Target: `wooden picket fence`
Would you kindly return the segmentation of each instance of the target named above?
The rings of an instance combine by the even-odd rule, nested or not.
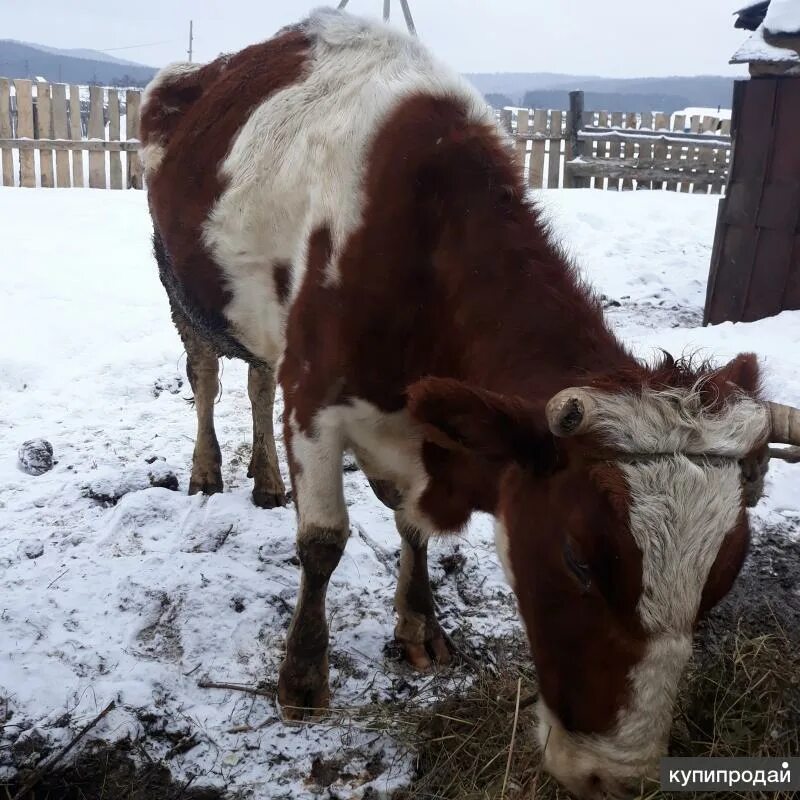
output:
[[[138,153],[138,121],[141,91],[125,90],[122,102],[119,90],[97,86],[88,87],[88,98],[82,100],[80,86],[25,80],[8,80],[0,77],[0,160],[3,186],[41,187],[142,188],[142,165]],[[123,140],[121,127],[123,101],[125,125]]]
[[[502,123],[513,139],[526,180],[532,188],[592,188],[610,190],[655,189],[708,194],[721,194],[726,186],[731,151],[730,120],[709,116],[693,116],[688,120],[682,115],[596,111],[583,111],[583,92],[572,92],[570,111],[539,109],[506,109],[500,113]]]
[[[697,193],[722,193],[726,184],[731,150],[730,121],[709,117],[687,119],[679,115],[584,111],[582,91],[570,94],[570,109],[506,109],[498,115],[512,138],[525,179],[532,188],[661,189]],[[143,188],[143,174],[137,137],[141,90],[132,89],[123,91],[96,86],[86,87],[0,78],[0,146],[3,186],[44,187]]]

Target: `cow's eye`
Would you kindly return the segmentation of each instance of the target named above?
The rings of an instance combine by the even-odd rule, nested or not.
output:
[[[564,559],[566,564],[569,569],[582,584],[584,593],[588,592],[591,587],[592,579],[589,565],[577,557],[568,537],[564,542],[563,549]]]

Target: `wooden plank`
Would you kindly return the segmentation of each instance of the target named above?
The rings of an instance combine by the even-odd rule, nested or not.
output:
[[[517,122],[515,144],[516,156],[519,168],[524,182],[526,173],[526,160],[528,143],[525,139],[521,139],[520,136],[524,136],[528,131],[529,125],[529,113],[527,109],[520,109],[517,113]]]
[[[12,134],[10,110],[10,85],[8,80],[4,78],[0,78],[0,138],[11,138]],[[4,186],[14,186],[15,182],[13,172],[13,153],[11,147],[3,147],[1,150],[2,157],[1,161],[2,165],[2,180]]]
[[[767,80],[737,81],[734,85],[734,150],[727,195],[721,202],[723,209],[717,232],[720,242],[714,246],[715,258],[712,262],[704,321],[714,324],[724,321],[742,322],[756,262],[757,251],[759,204],[767,180],[768,166],[773,154],[773,138],[777,81]]]
[[[584,106],[585,95],[583,91],[570,91],[569,96],[570,105],[567,120],[567,141],[568,153],[567,160],[580,159],[584,156],[586,148],[585,144],[579,137],[580,130],[587,122]],[[573,172],[565,173],[565,188],[587,188],[591,183],[578,173]],[[569,180],[566,179],[569,174]]]
[[[139,137],[139,115],[141,96],[141,91],[126,90],[126,138],[129,142],[133,140],[138,143]],[[127,178],[126,182],[127,188],[143,189],[143,182],[142,178],[143,170],[141,159],[137,151],[129,151],[127,157]]]
[[[639,158],[645,160],[653,160],[654,156],[654,146],[653,142],[644,141],[640,141],[639,146]],[[654,123],[654,116],[652,112],[644,112],[641,116],[640,131],[652,131]],[[654,185],[652,181],[645,184],[639,184],[638,188],[654,189]]]
[[[624,158],[624,148],[622,144],[617,144],[613,143],[609,143],[608,154],[611,159],[619,159]],[[621,127],[623,123],[623,114],[620,112],[612,112],[609,119],[611,127]],[[607,185],[607,189],[611,191],[618,191],[620,187],[618,180],[609,179]]]
[[[660,139],[655,142],[653,149],[653,159],[657,161],[666,162],[668,151],[666,140]],[[655,131],[665,131],[669,130],[670,121],[668,115],[664,113],[656,113],[654,121],[654,127]],[[652,183],[653,189],[663,189],[663,184],[655,181]]]
[[[711,146],[700,146],[698,149],[698,163],[703,166],[713,170],[715,159],[715,149]],[[709,132],[714,133],[719,122],[718,118],[709,116],[704,116],[700,122],[700,129],[701,133]],[[708,194],[711,186],[711,182],[697,182],[693,189],[693,193],[700,194]]]
[[[604,138],[596,139],[596,158],[603,159],[608,156],[608,141]],[[609,114],[605,110],[598,113],[598,129],[604,128],[608,127],[609,121]],[[603,190],[605,187],[605,178],[598,176],[593,181],[594,188]]]
[[[109,132],[107,137],[112,141],[118,141],[120,138],[120,111],[119,96],[117,90],[109,88],[107,91],[108,99]],[[109,176],[111,189],[123,189],[121,156],[119,151],[109,151]]]
[[[83,138],[81,118],[80,91],[78,85],[70,85],[69,114],[69,118],[70,136],[73,141],[80,142]],[[73,152],[72,159],[72,172],[73,186],[81,188],[85,187],[83,156],[81,152]]]
[[[17,138],[33,139],[34,133],[32,95],[32,82],[28,80],[18,80],[13,81],[16,91],[17,113]],[[19,155],[20,175],[19,185],[23,187],[32,188],[36,186],[34,152],[30,150],[21,150]]]
[[[612,142],[617,142],[641,144],[651,141],[656,142],[662,141],[668,144],[676,143],[685,146],[724,145],[729,146],[731,142],[730,136],[707,136],[700,133],[681,132],[668,130],[656,131],[629,130],[625,128],[618,128],[608,127],[602,130],[597,126],[585,125],[579,133],[579,138],[583,141],[591,141],[597,139],[602,139]],[[658,115],[663,117],[668,125],[668,118],[664,115]]]
[[[699,155],[699,149],[695,144],[687,148],[685,156],[687,160],[693,164],[697,162]],[[690,131],[694,134],[699,134],[700,130],[700,117],[694,114],[690,119]],[[683,193],[688,193],[694,189],[693,185],[687,181],[681,184],[680,191]]]
[[[53,139],[67,139],[69,136],[67,116],[66,86],[62,84],[53,84],[51,88],[53,123]],[[71,186],[69,151],[62,146],[55,149],[56,163],[56,186],[60,188],[67,188]]]
[[[105,130],[103,110],[103,88],[98,86],[90,86],[90,107],[88,133],[89,139],[100,140],[105,140]],[[106,161],[104,153],[97,151],[90,151],[89,158],[89,188],[106,188]]]
[[[52,139],[52,110],[50,92],[50,87],[49,83],[38,81],[37,86],[38,138],[42,140]],[[53,188],[55,184],[54,154],[52,148],[43,146],[39,152],[41,186],[45,188]]]
[[[636,145],[633,140],[625,145],[625,158],[628,160],[635,160],[637,156]],[[634,113],[628,113],[626,116],[626,129],[635,131],[637,128],[637,115]],[[623,190],[633,190],[633,182],[629,179],[627,180],[623,180],[622,187]]]
[[[669,149],[669,156],[671,161],[682,163],[683,159],[683,144],[673,143]],[[673,130],[678,131],[683,131],[685,126],[685,115],[675,115],[673,119]],[[678,184],[674,182],[669,182],[666,188],[670,191],[678,191]],[[674,169],[677,171],[680,167],[679,163],[675,163]]]
[[[76,141],[69,139],[63,140],[59,139],[46,141],[31,139],[0,139],[0,147],[10,147],[21,150],[32,151],[44,149],[62,148],[69,151],[78,151],[102,153],[109,152],[137,152],[141,146],[138,141],[130,141],[80,140]]]
[[[727,183],[727,178],[728,164],[730,153],[730,146],[728,147],[717,147],[716,154],[714,160],[715,168],[719,170],[720,174],[711,184],[711,194],[721,194]],[[731,121],[726,119],[721,122],[720,132],[729,135],[731,127]]]
[[[529,178],[529,184],[536,189],[544,187],[544,162],[546,145],[544,140],[537,140],[533,142],[530,159]],[[545,133],[547,126],[547,109],[535,109],[533,119],[533,129],[534,133]]]
[[[550,110],[550,125],[549,129],[552,138],[549,139],[548,174],[546,186],[549,188],[559,188],[562,159],[561,149],[563,113],[561,110]]]
[[[700,170],[696,166],[690,173],[681,168],[678,172],[665,166],[662,162],[652,161],[620,159],[590,159],[585,156],[582,161],[569,164],[569,171],[577,176],[588,177],[605,176],[611,181],[628,179],[646,181],[680,181],[685,179],[691,182],[699,178],[708,180],[714,173]],[[667,161],[668,166],[673,162]]]

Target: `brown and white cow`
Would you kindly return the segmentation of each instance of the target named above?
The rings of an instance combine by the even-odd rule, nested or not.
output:
[[[221,351],[277,368],[285,403],[284,432],[297,508],[301,587],[280,676],[279,698],[289,718],[329,703],[325,594],[350,532],[342,482],[342,453],[350,448],[381,499],[393,508],[402,542],[396,634],[415,668],[450,659],[428,585],[426,550],[429,535],[462,529],[476,509],[496,516],[498,551],[516,595],[541,682],[540,732],[547,768],[576,793],[598,796],[651,773],[666,745],[678,682],[689,657],[695,622],[731,588],[748,546],[747,494],[758,494],[767,442],[800,439],[799,413],[761,401],[756,357],[742,354],[721,370],[666,360],[654,368],[638,362],[609,330],[599,306],[533,207],[507,147],[481,97],[416,42],[382,25],[324,9],[266,42],[203,66],[181,64],[164,69],[147,89],[142,108],[141,132],[158,261],[171,299],[196,331]]]

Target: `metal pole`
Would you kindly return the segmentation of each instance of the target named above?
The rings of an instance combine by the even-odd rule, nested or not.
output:
[[[390,6],[391,0],[384,0],[383,11],[383,18],[384,22],[389,22],[390,18]]]
[[[338,7],[339,11],[345,8],[348,2],[348,0],[340,0]]]
[[[417,36],[416,30],[412,16],[410,10],[408,0],[400,0],[402,9],[405,19],[406,23],[409,33],[413,36]]]
[[[187,51],[188,57],[189,62],[192,62],[193,56],[193,22],[194,21],[190,20],[189,31],[189,46]]]

